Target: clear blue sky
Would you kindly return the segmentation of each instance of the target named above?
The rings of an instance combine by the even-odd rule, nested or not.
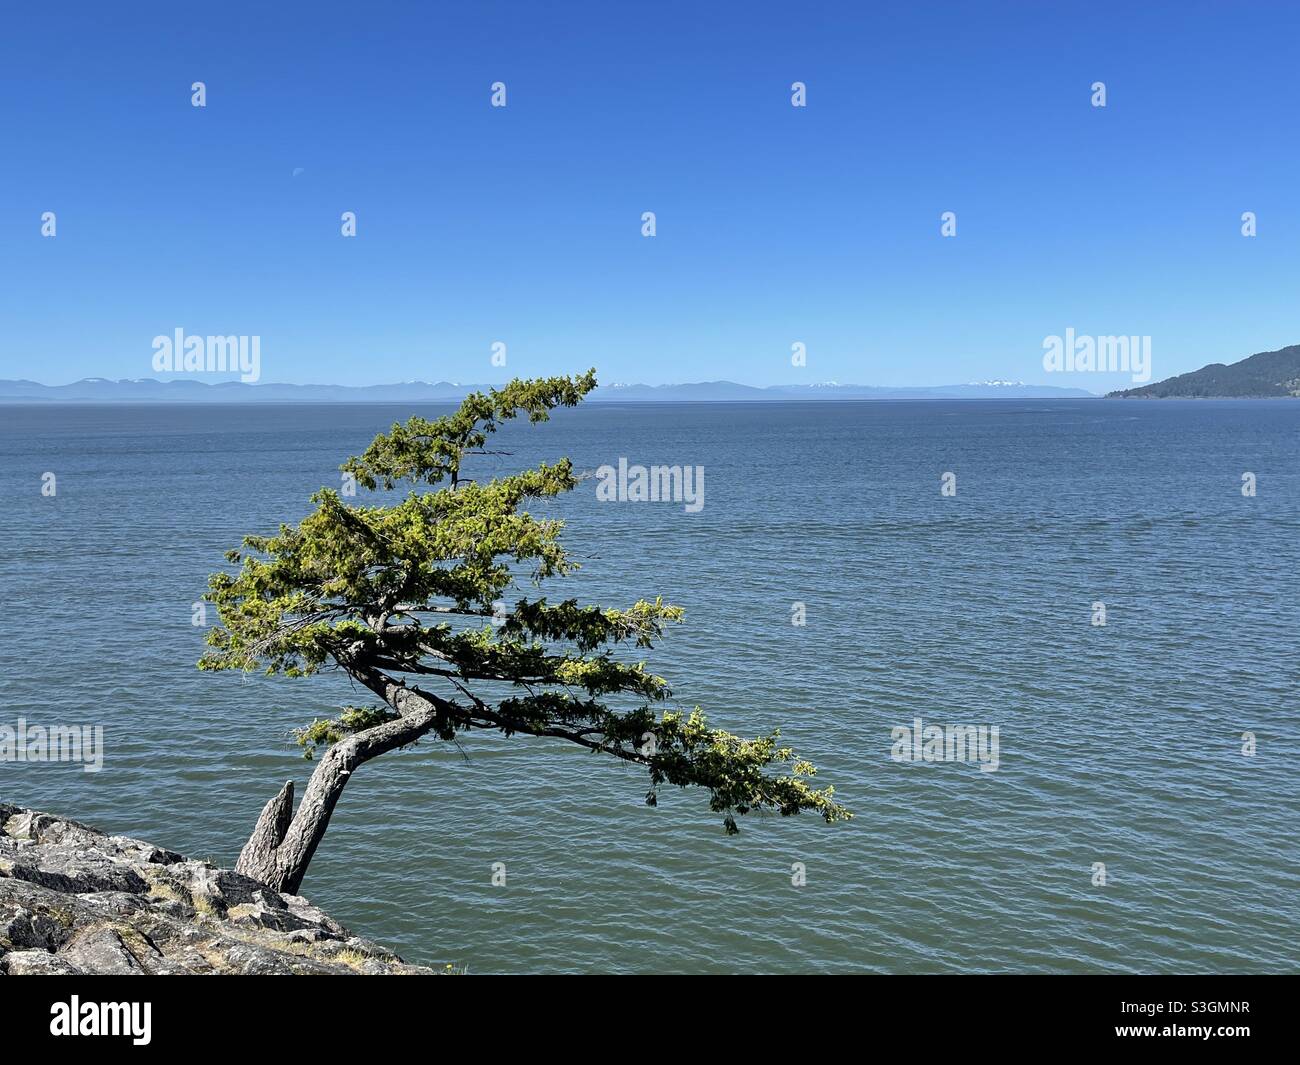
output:
[[[1042,338],[1065,332],[1151,335],[1155,378],[1300,341],[1300,16],[1282,5],[1049,3],[922,4],[173,3],[7,5],[0,17],[0,375],[60,383],[88,376],[151,377],[152,337],[172,332],[261,335],[263,381],[371,383],[416,379],[474,382],[598,366],[602,380],[936,384],[994,377],[1104,389],[1124,380],[1044,374]],[[940,212],[957,212],[957,238],[939,237]],[[1259,237],[1240,236],[1240,213],[1257,212]],[[508,107],[489,107],[491,82],[507,83]],[[339,236],[341,212],[357,212],[357,238]],[[789,106],[793,81],[808,83],[808,107]],[[641,212],[657,212],[658,236],[641,237]],[[1108,107],[1090,107],[1090,85],[1106,82]],[[207,83],[208,107],[191,107],[190,84]],[[57,237],[40,237],[43,211],[57,212]],[[505,371],[489,364],[496,340],[509,345]],[[790,366],[792,342],[807,344],[808,367]]]

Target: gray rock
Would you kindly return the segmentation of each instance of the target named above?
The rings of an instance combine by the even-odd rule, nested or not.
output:
[[[431,973],[429,969],[407,965],[384,947],[354,935],[302,897],[281,894],[248,877],[129,837],[105,835],[81,823],[0,803],[0,975],[117,974],[350,974]]]
[[[45,913],[29,911],[23,907],[0,903],[0,943],[10,950],[40,949],[50,952],[58,950],[68,936],[67,930],[58,922]]]
[[[0,970],[9,976],[30,975],[74,975],[80,972],[74,965],[58,955],[36,950],[10,952],[0,958]]]
[[[142,960],[127,946],[118,930],[108,925],[81,929],[61,948],[59,955],[81,972],[100,974],[143,975],[146,971]],[[147,953],[161,960],[161,953],[147,943]],[[140,941],[142,937],[136,936],[132,938]],[[142,949],[138,941],[136,949]]]
[[[147,889],[147,883],[131,865],[85,844],[57,842],[45,844],[38,841],[39,845],[19,849],[0,869],[0,874],[29,881],[62,893],[75,894],[111,891],[139,893]]]

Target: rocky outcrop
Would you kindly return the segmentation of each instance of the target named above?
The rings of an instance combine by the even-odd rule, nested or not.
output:
[[[109,974],[410,974],[433,971],[406,964],[385,948],[354,935],[302,897],[278,893],[247,877],[134,839],[105,835],[84,825],[51,815],[0,804],[0,975]]]

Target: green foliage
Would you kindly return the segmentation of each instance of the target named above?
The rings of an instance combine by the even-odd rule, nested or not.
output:
[[[704,715],[697,706],[688,717],[676,712],[666,712],[660,722],[659,755],[650,761],[651,785],[647,798],[650,805],[656,805],[658,785],[667,783],[685,787],[692,784],[709,788],[711,809],[724,813],[724,824],[729,834],[738,831],[733,814],[745,814],[751,809],[774,809],[784,816],[815,809],[829,823],[850,819],[852,815],[833,801],[834,787],[815,791],[806,780],[818,772],[813,764],[797,758],[790,747],[778,747],[779,729],[765,737],[748,740],[708,726]],[[767,771],[773,764],[788,767],[786,775],[772,776]]]
[[[516,379],[502,389],[468,395],[456,413],[431,421],[415,416],[404,425],[394,425],[389,434],[379,436],[362,455],[348,460],[342,468],[355,475],[359,484],[372,489],[380,485],[390,490],[402,479],[434,486],[447,477],[456,482],[463,456],[482,448],[499,423],[525,413],[533,423],[549,420],[549,411],[557,406],[575,406],[596,386],[595,369],[575,378],[557,377],[527,381]]]
[[[249,536],[226,557],[238,570],[212,574],[206,598],[216,605],[220,624],[209,633],[200,668],[303,676],[339,668],[392,704],[377,708],[346,707],[337,718],[315,721],[296,733],[308,759],[319,749],[395,720],[402,710],[394,691],[438,709],[429,730],[446,740],[473,728],[561,739],[647,767],[651,778],[648,803],[655,804],[661,784],[705,787],[729,832],[736,829],[735,815],[755,810],[815,811],[830,823],[851,816],[833,800],[833,790],[810,787],[813,767],[777,745],[778,734],[748,741],[708,726],[698,708],[688,715],[662,705],[672,697],[667,682],[639,662],[617,656],[621,648],[650,649],[683,611],[658,597],[618,609],[521,596],[506,610],[504,602],[524,575],[534,586],[577,569],[560,544],[563,521],[533,516],[525,507],[530,501],[558,496],[578,484],[568,459],[478,484],[461,473],[467,456],[481,455],[500,423],[525,415],[533,423],[546,421],[555,407],[576,405],[596,384],[594,370],[579,376],[522,381],[467,398],[456,413],[433,420],[414,417],[377,437],[365,451],[341,466],[371,491],[408,490],[396,503],[348,505],[334,490],[322,489],[311,498],[316,508],[296,525],[282,525],[274,536]]]
[[[345,737],[396,719],[397,713],[385,707],[345,707],[338,717],[330,719],[314,719],[309,726],[293,730],[296,741],[304,750],[304,758],[311,761],[319,748],[331,746]]]

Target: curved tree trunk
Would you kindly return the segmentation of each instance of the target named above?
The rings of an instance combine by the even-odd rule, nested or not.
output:
[[[355,768],[379,755],[414,742],[435,726],[438,708],[435,703],[389,681],[386,686],[390,689],[379,693],[404,716],[352,735],[334,745],[321,759],[311,777],[296,815],[293,811],[294,783],[289,780],[277,795],[266,804],[249,839],[239,857],[235,870],[279,891],[295,895],[326,829],[336,804]]]

